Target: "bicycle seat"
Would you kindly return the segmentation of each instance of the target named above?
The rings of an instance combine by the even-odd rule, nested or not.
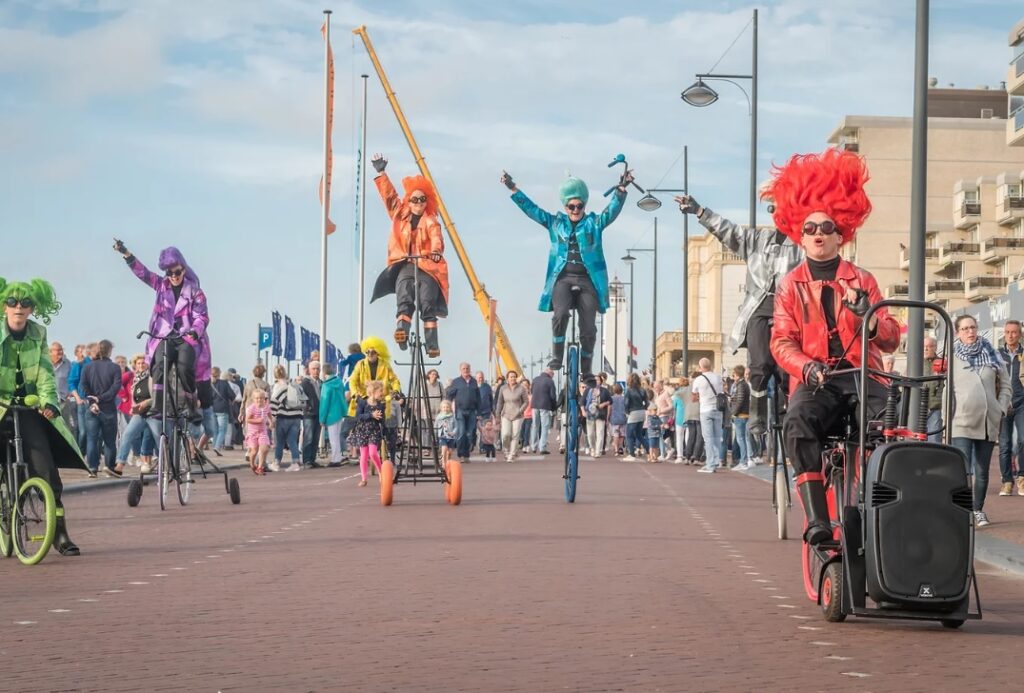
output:
[[[570,287],[570,289],[571,293],[576,294],[580,293],[581,291],[581,287],[577,285],[574,285]]]

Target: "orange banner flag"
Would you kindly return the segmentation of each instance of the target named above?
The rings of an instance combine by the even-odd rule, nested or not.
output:
[[[325,190],[324,178],[322,175],[318,190],[318,195],[321,205],[325,207],[327,218],[326,233],[329,235],[335,231],[337,227],[330,219],[330,202],[331,176],[333,168],[333,146],[332,141],[334,94],[334,85],[335,79],[333,54],[327,34],[327,22],[321,26],[321,33],[327,43],[326,129],[326,195]]]

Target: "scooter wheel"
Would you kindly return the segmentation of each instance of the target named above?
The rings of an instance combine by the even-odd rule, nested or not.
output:
[[[841,622],[845,620],[846,616],[842,609],[843,573],[842,565],[839,561],[828,564],[826,568],[820,591],[820,597],[821,607],[826,620],[830,622]]]

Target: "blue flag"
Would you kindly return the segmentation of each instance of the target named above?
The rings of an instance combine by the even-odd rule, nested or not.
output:
[[[273,333],[272,340],[272,355],[279,358],[282,354],[281,325],[281,314],[277,311],[273,311],[272,316],[272,329]]]
[[[294,324],[288,316],[285,316],[285,334],[284,357],[287,361],[295,360],[296,356],[296,349],[294,328]]]
[[[310,350],[310,331],[303,327],[300,327],[301,339],[301,361],[304,365],[309,360]]]
[[[320,335],[311,331],[309,334],[310,336],[310,353],[315,350],[316,351],[320,351]],[[323,355],[321,353],[321,358]]]
[[[324,359],[325,364],[337,365],[338,359],[338,354],[335,345],[328,340],[326,340]]]
[[[271,327],[267,327],[260,325],[259,328],[258,350],[261,351],[271,347],[273,340],[273,332]]]

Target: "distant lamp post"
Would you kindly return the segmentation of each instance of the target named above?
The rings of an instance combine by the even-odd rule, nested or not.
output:
[[[621,259],[628,264],[630,269],[630,353],[634,345],[633,340],[633,283],[634,279],[633,270],[636,259],[631,253],[636,252],[649,252],[653,254],[653,270],[652,275],[653,283],[652,324],[651,365],[652,381],[657,379],[656,374],[656,352],[657,320],[657,217],[654,221],[654,242],[652,248],[627,248],[627,254]]]
[[[682,250],[682,263],[683,267],[682,284],[682,301],[683,307],[681,336],[682,334],[682,358],[685,370],[688,363],[688,223],[689,215],[683,214],[683,222],[684,238]],[[679,193],[688,194],[688,146],[684,146],[683,159],[684,189],[671,189],[649,188],[646,195],[637,201],[637,206],[642,210],[648,212],[656,211],[662,206],[662,202],[651,193],[657,192],[666,193]]]

